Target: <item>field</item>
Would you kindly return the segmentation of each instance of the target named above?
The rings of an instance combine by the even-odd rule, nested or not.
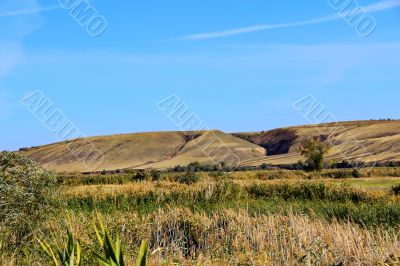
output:
[[[378,178],[370,177],[368,178],[363,178],[351,179],[344,181],[340,181],[340,183],[367,190],[375,191],[384,190],[388,190],[392,187],[398,184],[399,184],[399,178],[393,177],[380,177]]]
[[[359,178],[351,178],[352,170],[326,170],[321,173],[308,173],[301,171],[277,170],[241,172],[230,172],[162,173],[158,175],[149,172],[141,175],[133,172],[109,175],[77,175],[71,174],[59,175],[54,193],[55,209],[34,229],[34,235],[54,245],[62,246],[66,228],[66,216],[70,217],[72,235],[82,243],[83,265],[93,265],[96,261],[93,252],[102,252],[96,244],[96,236],[92,226],[96,212],[100,213],[111,232],[112,237],[120,236],[126,261],[130,265],[134,264],[141,240],[149,239],[148,265],[398,265],[400,261],[400,197],[391,192],[391,187],[400,183],[400,168],[378,168],[371,170],[362,170]],[[8,250],[7,239],[2,238],[2,264],[31,265],[36,262],[46,265],[48,261],[36,239],[30,238],[16,254],[14,250]]]

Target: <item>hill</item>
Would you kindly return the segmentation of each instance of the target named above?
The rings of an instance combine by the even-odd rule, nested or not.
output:
[[[272,164],[288,164],[295,163],[303,159],[298,153],[299,145],[306,139],[313,137],[318,137],[332,147],[327,157],[329,159],[368,162],[375,162],[396,161],[400,161],[400,121],[356,121],[352,122],[346,122],[326,124],[301,126],[276,129],[270,131],[255,133],[238,133],[233,135],[247,140],[268,150],[267,154],[268,156],[262,159],[244,161],[242,164],[250,166],[259,165],[263,163]]]
[[[313,137],[318,137],[332,146],[327,159],[370,162],[400,161],[400,121],[356,121],[327,124],[300,126],[283,128],[260,132],[227,134],[221,131],[181,132],[161,132],[141,133],[94,137],[72,140],[23,150],[22,152],[30,158],[35,160],[46,168],[59,172],[66,171],[79,171],[110,170],[134,168],[149,169],[149,168],[160,169],[171,168],[178,165],[185,165],[195,161],[202,163],[218,163],[223,161],[228,164],[240,162],[243,166],[256,166],[265,163],[273,165],[295,163],[303,159],[298,153],[298,148],[303,140]],[[82,158],[90,158],[91,169],[86,168]],[[100,157],[94,155],[93,147],[104,156]]]
[[[44,167],[58,172],[111,170],[133,168],[169,168],[178,165],[186,165],[194,161],[198,161],[202,163],[217,163],[224,161],[228,162],[236,157],[238,161],[259,159],[265,157],[265,151],[262,147],[220,131],[204,131],[202,132],[156,132],[94,137],[63,142],[27,149],[22,152],[30,158],[38,162]],[[95,155],[91,155],[95,151],[99,153]]]

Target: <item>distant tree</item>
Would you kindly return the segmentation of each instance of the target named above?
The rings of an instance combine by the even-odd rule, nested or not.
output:
[[[264,163],[259,167],[263,170],[267,170],[268,168],[268,164]]]
[[[201,165],[200,163],[196,161],[197,162],[194,162],[190,163],[187,167],[187,171],[192,172],[196,172],[201,171]]]
[[[217,164],[219,165],[213,165],[213,171],[221,171],[222,169],[221,165]]]
[[[330,146],[325,143],[321,142],[319,138],[312,138],[303,142],[300,149],[301,153],[301,155],[305,156],[307,158],[306,162],[305,169],[309,171],[319,171],[323,170],[324,166],[324,160],[325,154],[329,151],[329,147]]]
[[[220,162],[219,166],[220,164],[220,169],[223,171],[227,171],[228,166],[227,166],[225,162],[221,161],[223,162]]]
[[[178,165],[173,168],[173,172],[182,172],[186,171],[186,167],[185,167]]]
[[[352,167],[352,163],[346,160],[342,160],[342,162],[337,164],[337,168],[350,168]]]

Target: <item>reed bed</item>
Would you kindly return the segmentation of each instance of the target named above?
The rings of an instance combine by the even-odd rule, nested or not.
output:
[[[27,170],[10,165],[10,170],[3,173],[2,211],[3,222],[0,226],[0,265],[49,265],[45,258],[55,250],[60,251],[66,259],[73,260],[75,248],[82,256],[82,265],[97,265],[99,258],[94,255],[105,251],[104,258],[113,255],[107,251],[115,248],[118,259],[126,258],[126,265],[134,265],[137,257],[147,258],[139,247],[149,247],[148,265],[375,265],[400,265],[400,205],[399,186],[391,179],[392,189],[370,191],[346,185],[349,181],[366,182],[358,178],[370,174],[395,177],[400,175],[398,168],[380,168],[366,173],[367,169],[326,170],[321,173],[307,173],[303,171],[274,170],[243,172],[198,172],[168,173],[133,171],[118,174],[76,175],[53,176],[43,172],[37,165],[18,157],[9,157],[28,166]],[[105,227],[101,226],[101,235],[97,229],[95,217],[104,217]],[[358,176],[345,182],[340,180]],[[49,183],[42,183],[48,177]],[[25,179],[33,182],[20,182]],[[67,216],[69,223],[64,223]],[[70,244],[65,245],[65,238]]]
[[[203,212],[194,212],[185,208],[169,208],[159,210],[151,214],[141,215],[135,212],[123,212],[105,217],[107,225],[121,236],[127,260],[133,264],[141,239],[148,239],[150,244],[149,265],[398,265],[400,261],[400,227],[389,230],[382,228],[368,229],[350,222],[328,221],[307,216],[295,214],[289,211],[287,215],[262,215],[252,216],[245,210],[236,211],[224,210],[210,214]],[[71,232],[80,239],[84,251],[93,249],[94,233],[87,225],[91,223],[91,217],[82,213],[77,213],[71,216],[74,226]],[[63,226],[55,222],[48,222],[43,235],[53,235],[52,240],[56,239],[64,230]],[[85,257],[86,263],[90,263],[93,258]]]

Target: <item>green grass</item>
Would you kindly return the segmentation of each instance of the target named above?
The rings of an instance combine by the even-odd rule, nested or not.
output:
[[[149,214],[168,207],[187,208],[195,212],[204,212],[211,214],[216,211],[227,209],[238,210],[246,209],[251,215],[264,214],[284,214],[290,211],[301,214],[312,214],[318,217],[331,220],[336,219],[345,221],[350,220],[362,225],[375,226],[394,226],[400,223],[400,200],[392,198],[391,194],[382,192],[378,194],[353,188],[348,186],[338,185],[333,186],[323,182],[307,181],[291,183],[280,181],[274,183],[264,182],[245,185],[231,181],[217,182],[213,181],[206,185],[204,183],[186,186],[174,191],[153,190],[100,195],[87,193],[81,196],[69,196],[64,200],[71,211],[91,213],[95,209],[103,213],[111,214],[117,212],[129,212],[134,211],[141,215]]]
[[[389,189],[395,185],[400,184],[400,178],[392,177],[371,177],[369,178],[353,178],[346,180],[338,180],[332,181],[330,182],[337,183],[343,183],[351,186],[369,190],[381,190],[388,191]]]

